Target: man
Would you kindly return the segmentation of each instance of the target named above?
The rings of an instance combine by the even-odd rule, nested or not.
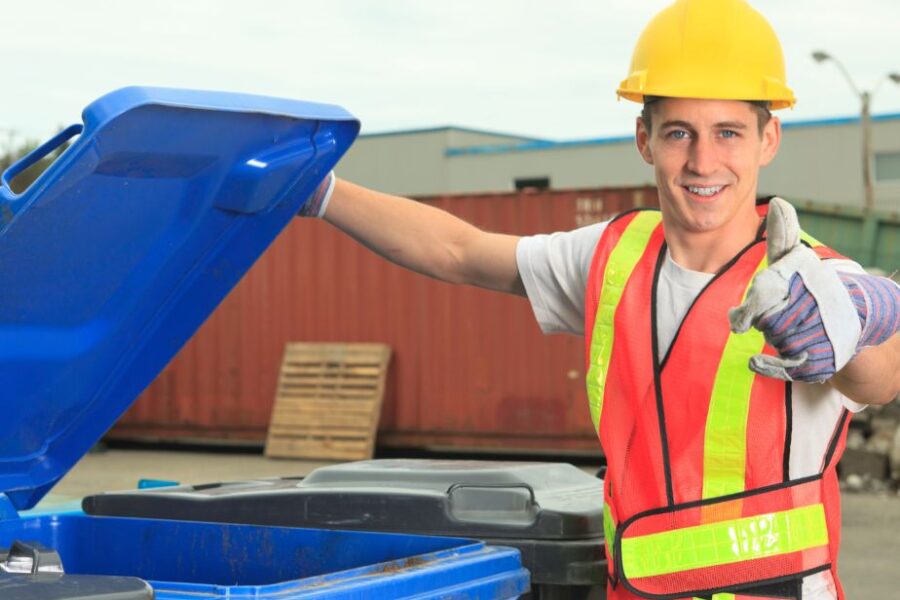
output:
[[[794,105],[793,94],[786,84],[780,44],[768,23],[743,0],[678,0],[650,21],[635,49],[630,75],[619,87],[618,96],[645,104],[635,128],[639,155],[655,169],[661,210],[628,212],[611,221],[568,232],[522,238],[485,232],[431,207],[372,191],[329,177],[303,211],[319,215],[391,261],[433,278],[527,296],[543,331],[585,334],[589,370],[587,382],[591,411],[607,460],[605,519],[611,598],[843,598],[836,571],[840,514],[835,466],[842,450],[850,412],[891,401],[900,391],[900,291],[890,280],[868,276],[857,266],[800,232],[793,209],[784,200],[756,201],[759,170],[775,158],[781,138],[780,122],[768,111]]]

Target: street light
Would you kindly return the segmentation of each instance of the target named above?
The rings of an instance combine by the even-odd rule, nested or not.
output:
[[[10,128],[0,127],[0,136],[5,135],[6,140],[0,139],[0,172],[1,172],[10,166],[13,161],[15,147],[14,142],[18,136],[18,132]]]
[[[874,207],[874,188],[871,164],[871,119],[870,108],[872,99],[877,92],[883,82],[887,79],[900,86],[900,73],[894,72],[889,73],[880,79],[872,91],[860,90],[842,63],[824,51],[818,50],[812,53],[812,58],[819,63],[830,61],[836,65],[843,75],[856,95],[859,97],[861,105],[861,121],[863,137],[862,148],[862,155],[865,197],[865,203],[864,208],[866,212],[871,212]]]

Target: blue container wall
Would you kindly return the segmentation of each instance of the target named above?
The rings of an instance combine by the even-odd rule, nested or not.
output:
[[[341,571],[469,545],[475,542],[461,539],[387,534],[215,524],[190,522],[69,515],[56,517],[40,517],[0,523],[0,546],[8,547],[13,541],[38,542],[57,550],[61,556],[66,573],[75,574],[134,576],[147,580],[228,586],[268,585]]]

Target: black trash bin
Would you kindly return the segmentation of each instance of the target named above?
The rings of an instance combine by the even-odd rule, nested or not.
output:
[[[346,463],[316,469],[306,478],[266,479],[106,493],[84,498],[83,509],[87,514],[389,532],[475,538],[519,549],[523,565],[531,571],[533,600],[595,600],[605,598],[606,564],[603,542],[603,482],[569,464],[395,459]]]

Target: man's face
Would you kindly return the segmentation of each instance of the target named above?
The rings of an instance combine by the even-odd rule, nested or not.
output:
[[[651,132],[638,118],[636,137],[638,148],[645,161],[654,166],[661,206],[668,232],[675,228],[680,234],[719,232],[723,235],[732,235],[738,227],[757,222],[754,209],[759,169],[774,159],[780,140],[780,123],[773,117],[760,132],[757,113],[749,103],[739,101],[668,98],[659,100],[653,107]]]

